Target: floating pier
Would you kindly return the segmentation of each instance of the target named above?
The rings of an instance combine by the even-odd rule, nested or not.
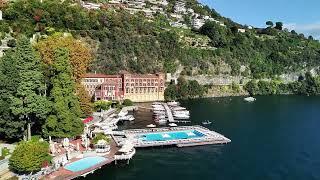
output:
[[[182,126],[180,127],[170,127],[162,128],[140,129],[124,130],[125,137],[114,137],[115,142],[121,145],[123,141],[129,141],[136,147],[146,147],[167,146],[174,145],[178,147],[197,146],[201,145],[216,144],[226,144],[231,142],[231,140],[220,134],[214,131],[212,131],[204,127],[200,126]],[[170,137],[170,134],[176,135],[173,133],[191,133],[191,137]],[[155,135],[160,137],[160,139],[151,140],[149,139],[145,139],[142,137],[151,136]]]

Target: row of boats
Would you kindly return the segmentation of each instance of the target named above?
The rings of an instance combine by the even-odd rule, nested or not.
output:
[[[163,124],[168,122],[169,116],[173,115],[172,116],[174,120],[185,120],[190,118],[190,113],[186,108],[179,106],[181,105],[177,102],[169,102],[166,104],[169,108],[169,112],[168,113],[164,103],[157,102],[153,102],[155,103],[152,103],[153,117],[154,121],[160,124]],[[170,113],[172,113],[171,114],[167,114]]]

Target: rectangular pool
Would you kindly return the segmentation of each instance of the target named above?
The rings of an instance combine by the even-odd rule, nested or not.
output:
[[[71,163],[66,165],[64,168],[70,171],[75,172],[84,170],[92,167],[103,162],[104,161],[108,159],[103,157],[97,156],[93,157],[87,157],[77,161]]]
[[[138,136],[138,138],[144,141],[164,141],[171,140],[186,139],[197,138],[205,136],[204,134],[198,131],[194,130],[184,130],[186,131],[181,131],[163,132],[155,132],[143,134]]]

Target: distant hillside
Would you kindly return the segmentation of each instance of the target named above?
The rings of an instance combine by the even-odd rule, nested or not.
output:
[[[256,28],[242,25],[222,16],[214,10],[200,4],[195,0],[176,0],[160,1],[156,0],[126,1],[117,0],[109,1],[99,0],[82,2],[68,0],[59,2],[55,0],[43,0],[43,4],[38,0],[17,0],[2,7],[4,21],[0,21],[0,29],[2,38],[9,34],[14,37],[22,33],[31,37],[35,34],[42,36],[51,34],[56,31],[63,32],[70,32],[77,38],[87,42],[95,52],[95,60],[91,66],[91,71],[107,73],[116,73],[120,70],[142,73],[148,73],[161,71],[166,72],[174,72],[179,65],[183,65],[184,70],[181,74],[192,75],[221,75],[221,74],[254,78],[272,78],[282,74],[312,70],[317,73],[320,62],[320,43],[311,37],[306,38],[301,34],[283,29],[281,22],[276,23],[268,22],[265,28]]]

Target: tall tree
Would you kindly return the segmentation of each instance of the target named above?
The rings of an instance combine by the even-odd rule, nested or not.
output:
[[[43,127],[43,132],[45,136],[62,137],[73,137],[79,135],[83,132],[83,124],[79,118],[81,114],[80,106],[78,98],[75,94],[76,92],[75,82],[72,78],[72,72],[71,65],[69,59],[69,54],[67,48],[58,48],[55,52],[54,60],[52,66],[52,70],[51,72],[52,76],[50,80],[50,86],[53,88],[49,91],[50,97],[49,95],[50,100],[54,102],[52,109],[51,115],[47,119],[46,123]]]
[[[44,78],[39,57],[36,54],[29,41],[26,37],[21,37],[18,42],[16,50],[13,56],[17,63],[15,67],[18,72],[19,80],[16,87],[16,93],[11,97],[12,102],[10,108],[12,112],[20,121],[25,122],[28,128],[28,141],[31,137],[31,126],[34,124],[42,124],[42,123],[49,111],[49,103],[45,95],[45,91]],[[35,126],[36,129],[39,126]]]
[[[77,96],[79,97],[81,112],[82,110],[82,116],[86,117],[92,115],[93,106],[91,102],[91,98],[88,93],[85,89],[83,85],[79,83],[77,83],[76,86],[77,92]]]
[[[20,120],[19,118],[15,118],[11,111],[9,107],[11,106],[12,102],[12,97],[17,93],[17,89],[19,81],[19,73],[16,67],[17,65],[17,60],[14,56],[15,52],[11,50],[8,50],[5,55],[0,61],[0,137],[3,137],[7,139],[18,139],[22,137],[23,131],[26,122]]]
[[[64,48],[68,49],[69,53],[68,55],[72,69],[72,75],[74,79],[78,82],[80,82],[82,77],[86,72],[90,62],[91,62],[92,58],[91,52],[89,48],[84,45],[81,41],[75,39],[71,36],[63,36],[62,34],[58,33],[57,33],[39,42],[36,46],[36,47],[40,54],[43,62],[48,73],[55,59],[55,51],[59,48]]]

